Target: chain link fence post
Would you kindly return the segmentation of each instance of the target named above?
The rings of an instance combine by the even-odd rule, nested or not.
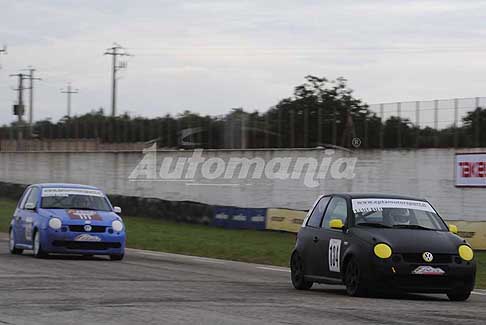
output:
[[[385,126],[384,113],[384,104],[380,104],[380,125],[379,140],[379,144],[381,149],[385,148],[384,147],[384,130]]]
[[[458,114],[459,102],[457,98],[455,98],[454,101],[454,146],[456,149],[459,145],[459,137],[458,118]]]
[[[402,132],[401,127],[402,123],[401,118],[401,102],[398,102],[397,105],[398,126],[397,133],[397,147],[400,149],[402,146]]]
[[[481,113],[480,106],[480,99],[481,98],[477,97],[475,99],[475,123],[472,123],[476,125],[475,126],[474,134],[475,140],[474,139],[475,146],[476,148],[480,147],[480,111]]]

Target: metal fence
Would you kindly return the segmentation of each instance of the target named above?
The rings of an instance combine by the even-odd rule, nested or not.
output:
[[[466,147],[475,147],[486,146],[486,132],[481,130],[486,128],[486,110],[477,108],[486,107],[486,97],[373,104],[366,109],[360,106],[351,108],[340,106],[321,105],[317,103],[281,106],[262,113],[255,112],[251,113],[236,109],[223,116],[202,116],[194,113],[150,119],[146,118],[132,118],[126,115],[115,117],[108,117],[100,113],[64,119],[56,123],[41,121],[32,126],[26,124],[8,127],[0,127],[0,137],[4,148],[18,147],[19,139],[31,141],[28,147],[46,147],[42,142],[51,141],[50,146],[56,146],[52,141],[64,141],[68,139],[90,139],[102,143],[155,143],[162,148],[192,148],[196,147],[220,149],[225,148],[305,148],[330,145],[349,147],[374,148]],[[14,142],[18,144],[5,143],[5,141]],[[468,120],[464,122],[466,115]]]
[[[392,116],[395,116],[410,120],[415,125],[421,127],[431,127],[438,130],[448,127],[455,126],[459,127],[463,126],[462,119],[469,112],[473,111],[478,107],[486,107],[486,97],[473,97],[469,98],[460,98],[422,101],[410,101],[373,104],[369,105],[369,109],[378,114],[383,121]]]
[[[430,128],[436,131],[440,131],[446,129],[450,130],[450,135],[453,139],[452,146],[457,147],[467,145],[461,144],[460,137],[462,136],[464,124],[463,118],[480,108],[486,107],[486,97],[472,97],[468,98],[460,98],[418,101],[410,101],[374,104],[369,105],[369,109],[374,112],[384,121],[394,116],[399,118],[408,120],[413,126],[421,129]],[[482,145],[482,141],[481,128],[481,117],[478,111],[478,114],[473,114],[474,129],[467,136],[471,137],[469,146],[474,146],[478,147]],[[435,133],[434,146],[438,146],[440,133]],[[420,144],[420,135],[417,131],[415,144]],[[384,143],[382,138],[379,143]]]

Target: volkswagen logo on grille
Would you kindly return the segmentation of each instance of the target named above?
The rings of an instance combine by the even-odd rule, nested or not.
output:
[[[432,262],[433,260],[433,254],[429,252],[424,252],[422,256],[424,260],[424,261],[428,262]]]
[[[92,226],[88,224],[87,223],[84,227],[84,229],[86,232],[90,232],[92,230]]]

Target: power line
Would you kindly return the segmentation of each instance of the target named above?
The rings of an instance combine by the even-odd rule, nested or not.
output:
[[[80,91],[77,89],[72,90],[71,85],[71,83],[68,83],[67,88],[67,90],[65,90],[61,89],[61,93],[63,93],[67,94],[67,116],[70,117],[71,115],[71,96],[72,94],[76,94]]]
[[[117,72],[121,69],[127,69],[127,62],[123,61],[117,64],[117,56],[132,56],[127,53],[125,48],[116,43],[115,42],[113,47],[107,49],[104,55],[111,55],[112,57],[112,112],[112,116],[116,116],[116,106],[117,84]]]
[[[29,123],[32,127],[33,121],[34,101],[34,80],[43,80],[40,78],[35,78],[34,75],[35,69],[31,67],[30,66],[27,70],[31,73],[27,76],[27,78],[30,82],[29,93]]]

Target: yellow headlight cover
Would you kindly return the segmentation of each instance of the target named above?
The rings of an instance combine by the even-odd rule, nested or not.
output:
[[[380,243],[374,246],[374,252],[377,257],[384,259],[390,258],[392,254],[392,250],[390,246],[386,244],[382,243]]]
[[[458,249],[458,252],[461,258],[466,261],[471,261],[473,258],[474,257],[474,253],[472,249],[467,245],[460,245]]]

